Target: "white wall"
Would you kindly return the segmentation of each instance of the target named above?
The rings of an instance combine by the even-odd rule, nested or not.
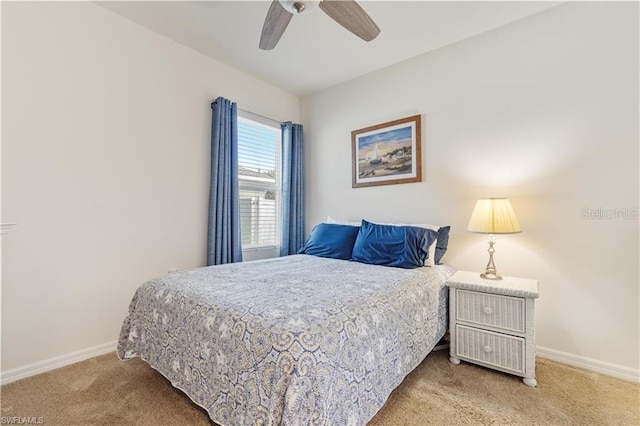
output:
[[[477,198],[509,196],[524,232],[499,238],[495,261],[501,274],[537,278],[540,282],[541,295],[537,305],[536,333],[540,353],[637,379],[639,359],[639,219],[583,220],[582,208],[637,208],[639,187],[638,85],[638,3],[569,3],[512,24],[303,98],[302,105],[307,164],[307,222],[309,228],[329,215],[336,218],[452,224],[452,235],[445,261],[458,269],[481,271],[487,263],[487,242],[482,236],[464,232]],[[424,178],[422,183],[351,189],[351,130],[422,113]]]
[[[299,98],[213,60],[90,3],[2,3],[2,222],[19,222],[3,239],[2,304],[2,371],[15,370],[34,363],[115,341],[132,295],[139,284],[172,268],[191,268],[205,265],[207,204],[209,185],[211,101],[221,95],[238,102],[239,107],[280,121],[299,119]]]

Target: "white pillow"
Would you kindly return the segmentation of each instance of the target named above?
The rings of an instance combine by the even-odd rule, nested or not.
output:
[[[411,226],[423,228],[433,230],[437,232],[441,228],[437,225],[427,224],[415,224],[393,223],[384,223],[368,221],[379,225],[406,226]],[[434,262],[436,247],[437,237],[429,247],[428,252],[428,256],[425,262],[425,266],[435,266],[435,260]],[[349,225],[354,226],[360,226],[362,222],[350,222],[337,220],[328,215],[326,223]]]
[[[352,222],[340,220],[335,219],[330,216],[328,216],[326,222],[327,223],[334,224],[347,225],[354,226],[358,226],[362,225],[360,221],[352,221]]]

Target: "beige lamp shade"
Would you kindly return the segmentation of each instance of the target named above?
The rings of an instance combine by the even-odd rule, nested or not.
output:
[[[521,229],[511,205],[507,198],[492,198],[490,199],[481,199],[477,201],[467,228],[470,232],[490,234],[499,234],[520,233]]]

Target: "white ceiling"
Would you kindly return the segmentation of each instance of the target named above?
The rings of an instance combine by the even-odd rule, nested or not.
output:
[[[363,1],[359,2],[381,29],[381,34],[370,43],[364,42],[337,24],[317,7],[305,14],[294,17],[275,50],[263,51],[258,49],[259,38],[270,1],[118,1],[96,2],[101,6],[206,55],[251,74],[274,85],[301,96],[332,86],[418,55],[504,25],[554,6],[560,2],[466,1]]]

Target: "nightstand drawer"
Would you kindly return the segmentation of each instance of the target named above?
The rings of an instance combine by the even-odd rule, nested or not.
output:
[[[456,319],[462,321],[495,327],[509,331],[521,333],[525,333],[525,299],[516,297],[497,295],[457,289],[456,292]]]
[[[523,338],[457,325],[456,328],[456,356],[460,358],[474,361],[518,374],[524,374],[525,370],[525,339]]]

